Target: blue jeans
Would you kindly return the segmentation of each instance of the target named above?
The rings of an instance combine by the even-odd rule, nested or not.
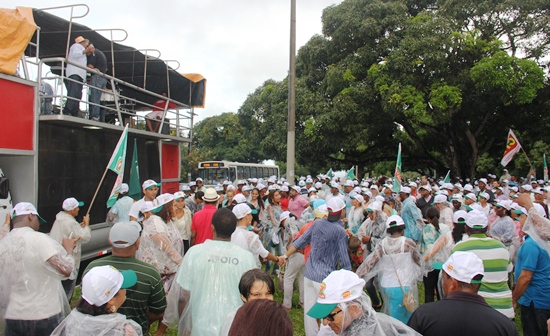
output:
[[[104,89],[107,83],[107,79],[98,74],[93,74],[91,78],[91,83],[89,102],[95,104],[99,105],[102,92],[100,90]],[[89,104],[90,119],[95,118],[100,119],[100,106],[93,105]]]
[[[63,110],[63,114],[68,115],[74,116],[78,117],[80,109],[79,107],[80,101],[82,98],[82,94],[83,80],[80,76],[76,75],[72,75],[67,78],[74,80],[74,81],[67,80],[65,82],[67,90],[67,97],[71,97],[75,99],[67,98],[65,106]]]
[[[5,335],[8,336],[48,335],[50,335],[55,328],[60,324],[63,319],[63,313],[58,314],[53,316],[45,319],[39,320],[14,320],[6,319],[6,326]]]
[[[522,327],[524,336],[530,336],[547,335],[548,333],[547,321],[550,317],[550,310],[538,309],[534,307],[534,303],[532,301],[530,306],[520,305],[521,319]]]

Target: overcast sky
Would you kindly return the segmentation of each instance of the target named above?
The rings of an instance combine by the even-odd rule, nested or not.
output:
[[[200,73],[207,79],[206,96],[206,105],[204,109],[196,109],[198,120],[224,112],[236,112],[249,94],[268,79],[283,80],[288,72],[289,56],[290,0],[133,0],[87,1],[90,11],[86,17],[74,20],[93,29],[108,28],[124,28],[128,33],[128,38],[122,44],[140,49],[149,48],[161,50],[161,59],[177,60],[181,63],[178,73]],[[339,0],[297,0],[297,50],[315,34],[321,34],[321,15],[325,7],[342,2]],[[4,0],[1,7],[12,8],[23,6],[38,8],[56,7],[69,4],[68,0]],[[65,9],[48,11],[55,15],[68,19],[69,11]],[[84,13],[78,9],[74,13]]]

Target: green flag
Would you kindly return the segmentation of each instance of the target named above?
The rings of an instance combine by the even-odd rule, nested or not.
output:
[[[130,172],[129,187],[129,191],[128,195],[132,198],[137,201],[141,198],[141,189],[139,173],[138,155],[137,144],[137,139],[134,139],[134,145]]]
[[[450,169],[444,179],[444,183],[450,183]]]
[[[347,172],[346,176],[346,180],[353,180],[355,177],[354,168],[352,165],[352,168]]]
[[[331,179],[332,179],[334,175],[333,172],[332,168],[330,168],[326,175]]]
[[[396,166],[394,176],[393,182],[392,189],[394,192],[398,193],[400,192],[402,179],[401,174],[402,172],[401,167],[402,163],[401,152],[401,142],[398,147],[398,153],[396,162]]]
[[[543,154],[544,167],[543,168],[543,178],[546,182],[547,181],[549,177],[548,176],[548,170],[546,158],[545,154]]]
[[[107,205],[108,208],[112,207],[116,202],[118,198],[119,190],[123,180],[126,152],[127,146],[128,128],[127,124],[120,138],[108,164],[107,168],[118,174],[117,178],[114,185],[108,200]]]

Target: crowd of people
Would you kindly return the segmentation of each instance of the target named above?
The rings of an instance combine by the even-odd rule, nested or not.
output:
[[[550,322],[550,221],[548,217],[549,190],[544,180],[520,184],[507,175],[499,181],[494,175],[464,184],[422,179],[394,184],[391,179],[340,180],[321,175],[290,182],[276,178],[229,181],[207,188],[199,177],[173,194],[158,194],[160,185],[151,179],[142,182],[143,198],[134,202],[127,195],[128,187],[123,183],[118,200],[108,213],[107,222],[113,223],[108,237],[113,255],[93,260],[82,273],[81,296],[72,312],[69,307],[79,270],[81,245],[90,240],[89,216],[77,220],[82,203],[71,197],[64,201],[49,234],[40,233],[41,218],[32,203],[17,203],[0,234],[0,331],[8,335],[148,335],[153,322],[158,322],[157,335],[163,335],[168,328],[177,328],[179,335],[292,335],[294,327],[287,311],[303,308],[305,335],[519,335],[513,320],[520,318],[524,335],[547,335]],[[283,304],[272,301],[276,290],[274,277],[283,293]],[[424,304],[419,304],[418,287],[424,287]],[[299,306],[293,306],[293,291],[298,290]]]

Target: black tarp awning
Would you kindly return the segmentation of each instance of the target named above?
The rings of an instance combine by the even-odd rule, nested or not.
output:
[[[69,31],[69,21],[41,10],[33,9],[33,14],[36,25],[40,27],[40,46],[39,55],[41,59],[55,57],[65,57],[68,31]],[[144,89],[145,55],[134,48],[115,43],[113,43],[115,70],[115,77]],[[202,78],[193,82],[169,67],[170,91],[170,98],[188,106],[199,107],[204,107],[206,79]],[[157,93],[168,92],[166,64],[162,60],[149,56],[147,60],[146,81],[145,89]],[[112,68],[111,41],[86,26],[73,22],[71,32],[71,45],[76,37],[81,36],[90,40],[96,48],[104,52],[109,64],[107,74],[112,75]],[[123,95],[151,104],[158,99],[127,86],[123,86]],[[52,68],[52,72],[60,74],[59,68],[60,64],[46,63]],[[26,51],[26,56],[35,57],[35,47],[29,47]],[[31,41],[36,42],[36,32]]]

